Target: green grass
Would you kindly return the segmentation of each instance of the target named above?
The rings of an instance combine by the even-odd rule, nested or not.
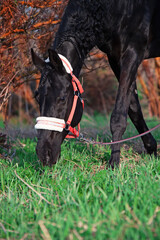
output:
[[[66,141],[62,146],[61,160],[52,168],[43,168],[39,162],[35,153],[36,140],[22,140],[23,146],[19,147],[17,143],[13,143],[13,148],[8,152],[3,152],[3,156],[0,160],[0,238],[5,239],[43,239],[47,240],[52,239],[81,239],[126,239],[130,240],[135,239],[160,239],[160,161],[147,155],[138,155],[131,147],[127,150],[122,147],[121,164],[120,168],[113,171],[110,169],[106,169],[106,161],[108,161],[110,156],[110,147],[90,146],[84,145],[75,141]],[[156,134],[158,137],[158,130]]]

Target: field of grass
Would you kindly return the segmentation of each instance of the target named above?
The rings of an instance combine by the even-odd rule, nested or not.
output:
[[[144,154],[139,155],[132,147],[132,143],[122,146],[121,160],[121,164],[120,168],[113,171],[110,169],[106,169],[106,161],[108,161],[110,156],[110,147],[90,146],[74,141],[66,141],[62,146],[61,160],[52,168],[46,168],[42,167],[37,158],[35,151],[36,139],[28,139],[12,142],[12,148],[8,151],[1,150],[0,161],[0,239],[22,240],[39,239],[43,239],[47,240],[54,239],[80,240],[99,239],[115,239],[120,240],[126,239],[130,240],[135,239],[160,239],[160,151],[157,159]],[[135,131],[129,123],[127,134],[125,136],[135,135]],[[154,133],[156,138],[160,137],[160,129]],[[103,121],[95,117],[94,124]],[[90,120],[85,118],[86,123]]]

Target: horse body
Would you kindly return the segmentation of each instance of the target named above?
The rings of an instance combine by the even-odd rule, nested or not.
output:
[[[94,0],[70,0],[66,9],[61,23],[55,39],[53,49],[49,51],[50,63],[45,63],[32,52],[33,63],[42,71],[42,78],[40,82],[40,86],[39,95],[41,99],[40,106],[41,116],[56,117],[63,117],[66,121],[70,111],[73,99],[73,91],[70,78],[63,68],[62,63],[57,54],[63,54],[72,65],[74,74],[78,77],[86,56],[95,45],[107,54],[110,65],[118,80],[119,84],[115,106],[111,118],[111,130],[114,141],[120,140],[126,128],[128,114],[139,133],[141,133],[148,130],[142,114],[136,89],[136,76],[138,68],[143,59],[147,58],[160,56],[160,33],[158,26],[160,19],[160,2],[157,0],[102,0],[98,1]],[[52,164],[56,162],[60,152],[60,146],[64,139],[67,133],[65,130],[61,133],[43,130],[40,130],[37,148],[38,157],[46,164]],[[151,134],[141,137],[148,153],[156,155],[157,144]],[[112,167],[119,164],[120,154],[120,144],[112,145],[111,159],[109,163]],[[75,114],[71,125],[76,126],[81,118],[83,110],[80,101],[78,101]],[[66,99],[63,104],[58,102],[61,95]],[[45,77],[45,84],[42,83]],[[49,99],[47,105],[47,98]]]

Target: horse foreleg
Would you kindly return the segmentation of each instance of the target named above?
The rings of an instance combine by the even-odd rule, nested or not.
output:
[[[132,94],[128,113],[131,120],[139,133],[140,134],[146,131],[148,131],[148,128],[145,122],[141,108],[138,97],[137,90],[136,81],[135,83],[135,87],[133,84],[134,89]],[[154,153],[155,157],[157,154],[157,144],[155,140],[152,135],[153,134],[148,134],[144,136],[143,135],[142,140],[147,151],[147,153],[152,154]],[[120,80],[120,68],[118,64],[116,63],[119,61],[114,60],[110,55],[109,60],[109,62],[112,69],[116,76],[118,81]]]
[[[135,85],[137,70],[141,60],[138,54],[135,50],[131,49],[128,48],[124,54],[122,59],[121,60],[121,65],[119,75],[119,86],[116,101],[115,107],[112,114],[111,119],[111,125],[112,139],[113,141],[117,141],[122,139],[122,136],[125,131],[127,123],[127,117],[129,108],[134,90],[135,90]],[[111,158],[109,162],[109,163],[113,169],[114,166],[119,164],[120,156],[120,144],[116,144],[112,146]],[[139,110],[138,106],[137,109]],[[132,119],[134,122],[133,118]]]

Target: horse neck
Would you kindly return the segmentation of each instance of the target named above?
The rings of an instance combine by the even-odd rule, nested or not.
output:
[[[74,0],[70,0],[68,4],[63,17],[57,33],[56,36],[54,43],[54,49],[59,53],[65,56],[70,62],[73,68],[74,72],[75,75],[78,76],[82,67],[85,58],[92,48],[96,45],[95,34],[92,23],[93,21],[92,17],[89,18],[88,15],[87,11],[85,11],[85,1]]]
[[[57,52],[57,53],[62,55],[67,58],[67,59],[70,63],[73,69],[73,73],[78,77],[82,67],[84,61],[84,57],[81,52],[76,45],[75,39],[72,39],[72,41],[66,40],[61,44],[57,42],[54,44],[54,48]]]

